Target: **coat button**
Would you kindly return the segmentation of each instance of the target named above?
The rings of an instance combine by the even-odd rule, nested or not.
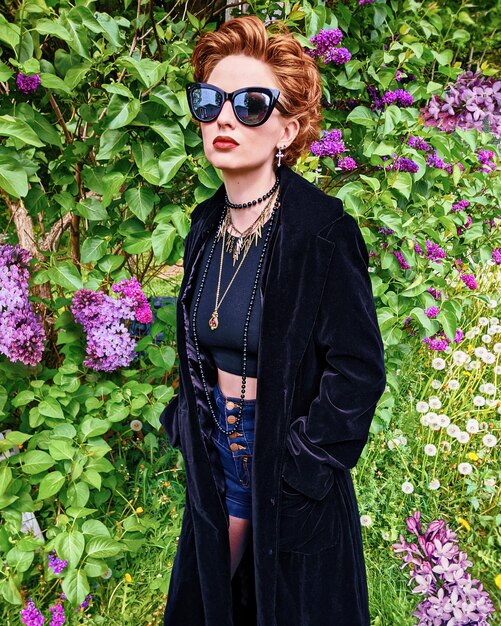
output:
[[[235,406],[235,403],[232,401],[227,401],[226,403],[226,407],[228,410],[232,410]]]
[[[233,415],[227,417],[227,422],[231,424],[233,424],[237,421],[237,417]]]
[[[233,451],[235,451],[239,449],[245,449],[245,446],[240,445],[237,443],[231,443],[230,445],[230,449]]]

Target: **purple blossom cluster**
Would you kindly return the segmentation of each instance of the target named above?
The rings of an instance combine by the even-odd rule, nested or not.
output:
[[[43,626],[45,619],[43,615],[36,607],[34,601],[30,598],[27,603],[24,609],[20,611],[22,623],[26,626]]]
[[[378,231],[378,233],[382,233],[383,235],[387,236],[394,233],[395,232],[393,229],[385,227],[381,227]]]
[[[310,148],[313,155],[322,157],[327,156],[335,156],[345,151],[346,150],[345,145],[342,139],[342,134],[340,130],[336,129],[329,130],[331,131],[324,130],[320,139],[320,140],[312,142]]]
[[[496,169],[496,165],[493,160],[495,156],[494,152],[486,149],[478,151],[477,156],[478,160],[481,165],[479,170],[487,173],[492,171]]]
[[[422,137],[418,136],[410,136],[407,141],[407,144],[413,148],[420,150],[428,151],[432,149],[430,147],[427,143]]]
[[[424,310],[425,315],[429,318],[432,319],[436,317],[439,314],[440,310],[438,306],[432,306],[425,309]]]
[[[88,594],[84,600],[79,606],[77,610],[78,611],[83,611],[88,607],[90,602],[92,598],[92,594]]]
[[[394,77],[397,82],[406,83],[416,80],[416,76],[412,74],[410,74],[404,75],[404,71],[403,73],[402,70],[398,69],[397,70]]]
[[[392,170],[405,172],[416,173],[419,169],[418,164],[411,159],[406,157],[399,156],[395,153],[392,154],[393,159],[392,163],[388,164],[385,168],[387,170]],[[389,159],[386,155],[381,158],[385,161]],[[382,166],[378,165],[378,169],[381,169]]]
[[[467,217],[466,222],[462,225],[464,226],[457,226],[457,235],[460,236],[471,226],[472,222],[472,217],[468,214]]]
[[[501,137],[501,80],[491,77],[483,76],[480,71],[475,73],[468,71],[458,76],[454,85],[449,86],[443,98],[434,95],[421,111],[424,125],[437,127],[446,132],[452,132],[455,128],[464,129],[474,129],[485,132],[489,132],[497,137]]]
[[[423,338],[422,342],[428,345],[429,351],[444,351],[450,343],[450,341],[443,330],[441,330],[431,337],[427,337]],[[454,339],[454,343],[460,343],[464,338],[464,334],[461,329],[457,329],[455,335]]]
[[[403,107],[409,107],[414,103],[414,99],[412,95],[407,91],[403,89],[397,89],[392,91],[388,91],[384,93],[381,99],[383,103],[387,105],[394,104]]]
[[[358,166],[358,164],[354,158],[350,156],[344,156],[346,157],[341,157],[339,158],[337,163],[341,170],[350,171],[355,170]]]
[[[306,53],[313,58],[319,58],[323,60],[324,64],[331,62],[331,61],[339,65],[346,63],[351,59],[351,55],[348,49],[343,47],[338,47],[338,44],[342,41],[343,37],[342,31],[338,28],[332,29],[323,29],[316,35],[310,38],[310,42],[316,47],[313,49],[306,49]]]
[[[56,550],[52,550],[52,551],[48,556],[48,567],[52,569],[54,574],[58,575],[65,569],[69,561],[60,559],[57,555]]]
[[[22,73],[18,73],[16,79],[16,83],[18,88],[22,93],[27,94],[34,93],[38,88],[41,82],[39,74],[31,75],[26,75]]]
[[[410,269],[411,267],[407,262],[405,258],[401,252],[399,251],[393,251],[394,255],[397,259],[401,268],[404,269]]]
[[[400,541],[392,546],[395,553],[400,554],[403,561],[401,569],[409,565],[410,571],[409,585],[414,585],[412,591],[424,597],[412,614],[419,619],[418,626],[454,626],[474,624],[478,626],[489,626],[487,619],[495,610],[489,595],[478,580],[472,578],[467,569],[473,565],[468,559],[467,554],[459,549],[457,534],[449,528],[443,520],[434,520],[429,523],[426,530],[422,529],[420,521],[421,513],[416,510],[406,521],[408,531],[417,536],[417,542],[408,543],[400,533]]]
[[[0,353],[5,354],[12,362],[19,361],[27,365],[37,365],[41,360],[44,347],[45,333],[40,316],[34,312],[32,304],[28,298],[29,263],[32,257],[30,253],[18,245],[12,246],[4,243],[0,248]]]
[[[446,258],[446,252],[437,244],[428,239],[426,241],[426,257],[427,259],[440,264],[442,260]]]
[[[62,604],[56,604],[49,608],[51,615],[51,620],[49,626],[61,626],[66,623],[66,618],[64,609]]]
[[[427,290],[433,297],[436,300],[440,300],[442,296],[442,291],[440,290],[438,290],[432,287],[429,287]]]
[[[474,275],[472,274],[461,273],[460,276],[461,279],[467,287],[471,290],[475,290],[479,287],[477,283]]]
[[[460,201],[452,205],[451,210],[451,211],[458,212],[463,210],[467,208],[470,204],[470,202],[466,200],[460,200]]]
[[[375,1],[373,0],[358,0],[358,5],[371,4]]]
[[[84,289],[79,290],[74,294],[71,310],[76,321],[81,324],[87,335],[87,356],[83,364],[95,370],[111,371],[121,366],[128,366],[134,357],[136,342],[129,332],[122,320],[130,320],[135,318],[141,323],[147,323],[151,321],[151,310],[138,282],[135,278],[130,278],[112,286],[112,290],[123,295],[116,299],[103,293]]]
[[[454,165],[457,165],[461,171],[465,170],[464,166],[459,162],[455,163],[446,163],[443,159],[439,157],[437,151],[432,149],[423,138],[416,136],[410,136],[407,141],[408,145],[415,149],[427,152],[426,161],[427,165],[447,171],[449,175],[452,175]]]
[[[492,257],[493,259],[496,263],[501,265],[501,247],[500,247],[492,250]]]

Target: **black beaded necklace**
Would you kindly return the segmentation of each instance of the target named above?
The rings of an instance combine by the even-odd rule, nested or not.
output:
[[[280,193],[279,191],[269,220],[270,224],[265,237],[262,251],[259,260],[249,305],[244,326],[243,340],[242,385],[241,401],[237,418],[234,424],[233,430],[227,431],[221,427],[218,421],[212,405],[206,379],[203,371],[198,339],[196,331],[196,322],[197,312],[203,288],[210,263],[216,245],[218,232],[224,220],[224,211],[220,220],[204,270],[193,310],[192,328],[197,358],[199,365],[203,384],[209,407],[215,423],[220,430],[227,435],[232,434],[237,429],[243,413],[243,407],[245,398],[246,378],[246,365],[247,343],[248,328],[260,274],[269,237],[272,230],[274,217],[280,204]]]
[[[277,188],[279,184],[279,177],[277,176],[274,184],[272,188],[266,193],[263,196],[251,201],[238,204],[231,203],[228,197],[225,193],[225,204],[233,209],[239,209],[254,206],[257,204],[262,202],[271,196]]]

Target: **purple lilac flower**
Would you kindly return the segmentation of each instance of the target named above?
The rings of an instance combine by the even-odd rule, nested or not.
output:
[[[58,575],[65,569],[69,562],[66,560],[59,559],[57,555],[56,550],[52,550],[52,551],[48,556],[48,567],[52,569],[54,574]]]
[[[472,223],[472,219],[470,215],[467,215],[467,219],[463,226],[458,226],[457,229],[457,235],[459,236],[463,234],[471,225]]]
[[[440,310],[438,306],[432,306],[425,309],[424,310],[425,315],[430,319],[434,318],[438,315]]]
[[[500,247],[492,250],[492,257],[494,261],[498,264],[501,264],[501,247]]]
[[[432,154],[429,154],[426,159],[426,163],[431,166],[434,167],[441,169],[445,169],[445,162],[437,155],[437,151],[433,150]]]
[[[350,171],[355,169],[359,166],[358,165],[355,159],[349,156],[345,156],[347,157],[342,157],[338,159],[338,166],[343,170]]]
[[[470,290],[474,290],[478,288],[478,287],[477,283],[473,274],[465,274],[463,273],[459,275],[461,279]]]
[[[112,289],[115,293],[122,293],[124,297],[125,302],[134,309],[137,321],[141,323],[147,324],[152,322],[152,312],[148,301],[142,290],[141,285],[135,277],[130,278],[132,279],[125,279],[117,284],[113,284]]]
[[[381,227],[378,231],[378,233],[382,233],[383,235],[387,236],[394,233],[395,232],[393,229],[384,227]]]
[[[49,608],[51,615],[51,620],[49,626],[61,626],[66,623],[66,619],[64,609],[61,604],[57,604]]]
[[[405,157],[399,157],[395,154],[393,154],[394,160],[391,164],[387,165],[385,169],[388,170],[394,170],[398,171],[415,173],[420,169],[417,163],[410,159]],[[387,160],[387,157],[383,157],[383,160]]]
[[[429,523],[425,532],[421,526],[421,512],[415,511],[406,521],[408,531],[417,536],[417,542],[408,543],[401,533],[399,543],[393,544],[392,549],[404,560],[401,569],[409,565],[410,571],[409,585],[414,585],[412,592],[426,597],[418,604],[413,615],[419,619],[419,626],[473,624],[480,626],[488,626],[488,618],[495,610],[489,595],[478,580],[472,578],[467,569],[473,565],[466,553],[459,550],[457,534],[448,527],[443,520],[435,520]]]
[[[343,38],[342,31],[338,28],[333,29],[323,29],[316,35],[310,38],[310,42],[316,47],[313,49],[307,49],[306,53],[314,58],[322,58],[325,64],[330,60],[335,60],[332,56],[336,48]]]
[[[466,200],[460,200],[460,201],[452,205],[451,210],[452,211],[458,212],[463,210],[467,208],[470,204],[470,202]]]
[[[442,295],[442,291],[440,290],[438,290],[432,287],[429,287],[427,290],[433,297],[436,300],[440,300]]]
[[[370,108],[373,110],[380,110],[384,109],[384,104],[381,98],[380,92],[376,87],[372,85],[368,85],[366,89],[371,102]]]
[[[324,63],[333,62],[338,65],[346,64],[351,58],[351,54],[347,48],[343,47],[339,47],[330,49],[325,55],[323,59]]]
[[[427,344],[430,351],[444,351],[450,343],[449,339],[442,329],[430,337],[426,337],[421,341],[426,344]],[[464,338],[464,332],[460,329],[456,329],[456,331],[454,339],[454,343],[460,343]]]
[[[402,253],[398,251],[394,251],[394,255],[397,259],[401,268],[404,269],[411,269],[411,267],[406,261]]]
[[[426,242],[426,246],[427,250],[426,254],[426,258],[433,261],[437,263],[441,263],[442,259],[446,258],[446,254],[444,250],[437,244],[427,239]]]
[[[358,5],[371,4],[375,1],[373,0],[358,0]]]
[[[415,243],[414,248],[415,252],[420,255],[423,255],[424,253],[421,247],[418,242],[414,239]]]
[[[26,626],[44,626],[45,618],[42,614],[36,607],[32,599],[30,598],[27,603],[24,609],[20,611],[22,623]]]
[[[411,106],[414,102],[413,96],[410,93],[403,89],[398,89],[393,91],[389,91],[383,94],[382,99],[383,103],[388,105],[393,104],[403,107],[407,107]]]
[[[14,246],[6,244],[0,246],[0,353],[4,354],[13,362],[20,361],[27,365],[35,365],[41,361],[44,347],[45,332],[40,316],[36,314],[28,297],[29,262],[32,257],[30,253],[18,245]]]
[[[480,150],[477,155],[479,163],[483,166],[478,170],[488,173],[496,169],[496,165],[494,161],[495,153],[489,150]]]
[[[35,93],[41,82],[39,75],[26,75],[22,73],[18,73],[16,79],[16,83],[20,91],[26,94]]]
[[[489,132],[497,137],[501,137],[501,81],[493,77],[486,77],[477,72],[468,71],[457,77],[455,84],[448,87],[443,98],[433,95],[428,103],[420,112],[425,126],[435,126],[446,132],[452,132],[456,127],[462,129],[475,129],[479,131]]]
[[[410,136],[407,141],[407,144],[413,148],[420,150],[428,151],[431,149],[430,147],[422,137],[416,136]]]
[[[320,140],[312,142],[310,148],[312,153],[316,156],[334,156],[340,154],[346,150],[344,143],[342,140],[342,134],[340,130],[336,129],[333,129],[329,131],[324,130]]]
[[[88,594],[85,599],[79,606],[77,610],[78,611],[84,611],[88,606],[92,598],[92,594]]]

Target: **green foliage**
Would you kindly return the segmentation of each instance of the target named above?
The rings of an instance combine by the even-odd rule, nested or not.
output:
[[[47,554],[53,549],[69,563],[62,576],[62,589],[74,606],[80,604],[95,583],[110,602],[119,588],[125,607],[128,584],[122,581],[130,557],[167,543],[169,556],[161,555],[162,565],[171,566],[183,494],[183,474],[158,498],[149,482],[168,470],[177,475],[178,453],[166,447],[159,429],[159,414],[175,393],[176,379],[173,306],[161,309],[148,337],[141,338],[133,367],[106,375],[83,368],[84,337],[68,310],[73,293],[81,287],[109,292],[111,284],[134,274],[150,294],[176,293],[176,283],[156,278],[181,261],[192,208],[219,188],[222,176],[206,161],[201,140],[189,112],[183,89],[193,75],[189,60],[195,42],[202,31],[215,29],[223,14],[216,2],[207,4],[199,13],[179,3],[18,0],[0,14],[0,223],[6,243],[20,243],[33,254],[32,292],[49,334],[44,362],[34,369],[0,360],[0,423],[6,435],[0,444],[0,552],[7,565],[0,575],[0,597],[18,610],[27,589],[36,589],[40,567],[49,583],[56,578],[47,567]],[[402,392],[403,379],[396,373],[408,360],[416,342],[443,329],[449,340],[467,321],[468,307],[487,296],[470,292],[459,280],[452,260],[462,257],[470,271],[481,268],[501,242],[499,225],[489,228],[499,213],[500,177],[479,171],[476,150],[499,150],[491,134],[474,130],[447,133],[424,125],[420,110],[434,94],[441,97],[473,58],[486,76],[496,74],[496,55],[484,58],[483,40],[496,41],[480,17],[489,7],[394,0],[369,4],[300,1],[296,3],[261,1],[249,4],[252,13],[283,18],[301,44],[311,48],[310,38],[324,28],[341,28],[352,57],[346,65],[320,65],[325,102],[324,127],[342,129],[344,143],[359,165],[353,173],[340,170],[332,159],[305,155],[295,169],[344,202],[345,209],[357,218],[371,254],[371,274],[388,366],[388,389],[381,401],[372,428],[375,434],[387,430],[396,413],[395,400]],[[405,86],[414,98],[414,106],[372,109],[367,86],[384,91],[398,88],[396,70],[416,76]],[[422,136],[451,168],[451,173],[427,164],[423,153],[405,143],[410,134]],[[446,250],[448,262],[436,263],[416,253],[416,242],[424,251],[427,239]],[[32,94],[22,94],[15,82],[17,72],[40,75],[41,85]],[[21,532],[22,514],[33,512],[43,531],[44,541]],[[413,159],[420,167],[413,173],[384,169],[394,155]],[[450,210],[460,198],[469,200],[472,226],[459,236],[465,215]],[[436,303],[428,288],[446,291],[439,316],[431,320],[423,310]],[[402,611],[382,606],[378,623],[402,623]],[[394,252],[401,251],[411,268],[402,271]],[[167,591],[165,580],[151,582],[151,590]],[[142,430],[131,430],[134,420],[142,421]],[[381,226],[395,231],[389,237],[380,233]],[[166,338],[159,344],[152,339],[162,331]],[[167,515],[162,506],[174,502]]]

